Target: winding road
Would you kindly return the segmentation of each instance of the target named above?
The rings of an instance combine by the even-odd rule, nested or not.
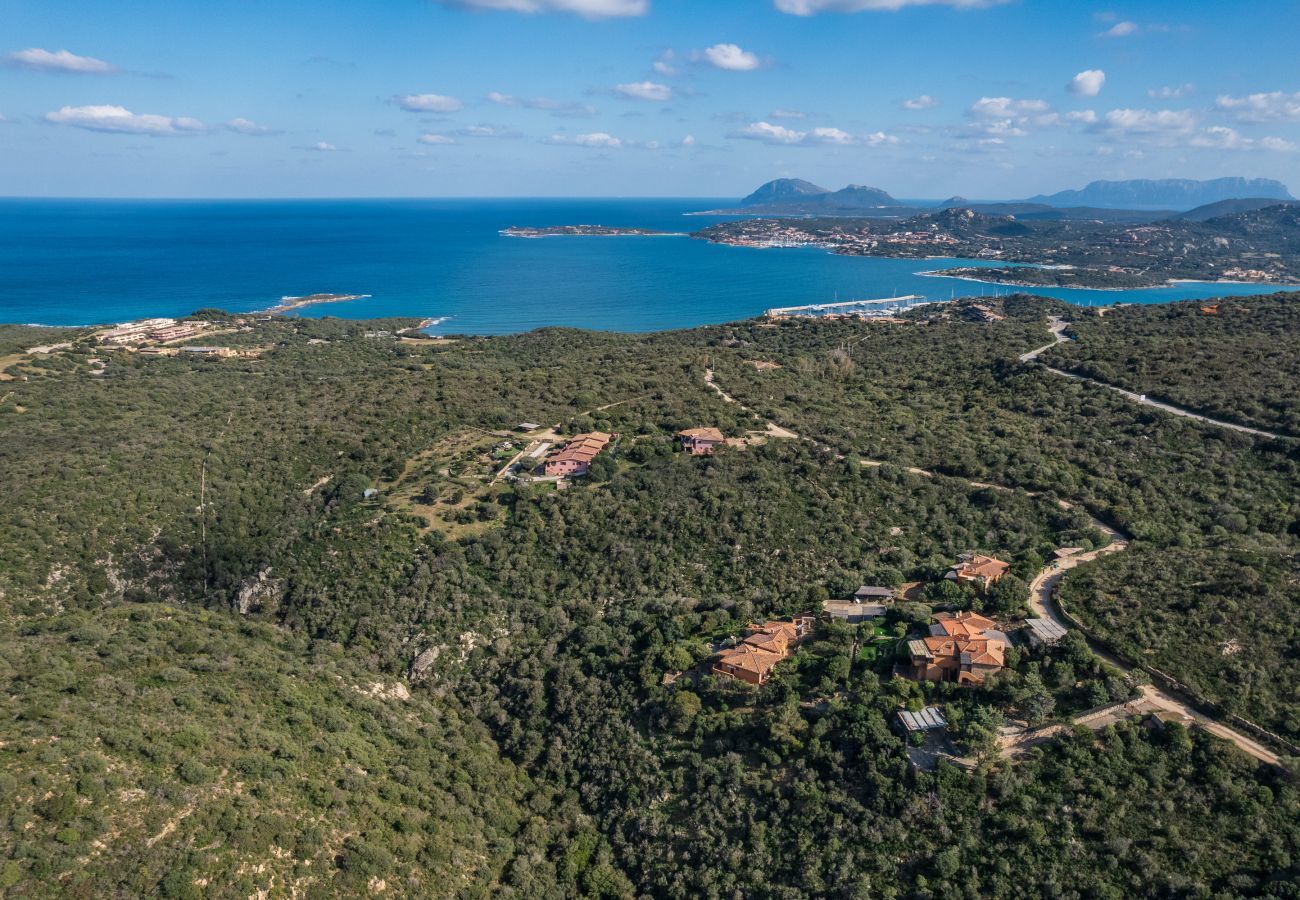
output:
[[[1130,546],[1131,537],[1090,515],[1090,524],[1109,538],[1107,546],[1052,562],[1036,575],[1030,585],[1030,606],[1035,616],[1052,620],[1066,630],[1073,628],[1073,623],[1063,615],[1053,596],[1064,574],[1071,569],[1107,554],[1122,552]],[[1272,765],[1280,765],[1279,755],[1253,739],[1200,712],[1181,700],[1150,684],[1140,685],[1142,708],[1151,707],[1171,712],[1193,721],[1209,733],[1228,741],[1253,758]],[[1047,350],[1066,340],[1062,333],[1069,323],[1058,317],[1051,317],[1049,325],[1055,340],[1051,343],[1022,355],[1021,362],[1031,362]],[[754,411],[726,392],[717,382],[714,369],[705,370],[705,383],[726,402],[757,415]],[[1103,662],[1122,672],[1132,672],[1133,668],[1090,639],[1089,647]],[[766,424],[768,432],[799,439],[813,440],[769,420]],[[968,480],[972,487],[1018,492],[1023,489]],[[1243,428],[1174,409],[1176,413],[1239,430]],[[935,477],[935,473],[918,467],[905,467],[906,472],[924,477]],[[878,467],[886,464],[879,460],[862,460],[863,466]],[[1063,500],[1057,500],[1064,509],[1071,509],[1076,504]],[[1079,377],[1049,367],[1050,371],[1073,378]],[[1028,496],[1037,496],[1034,492],[1024,491]]]
[[[1170,404],[1148,398],[1146,394],[1140,394],[1088,377],[1040,363],[1047,371],[1062,377],[1098,386],[1116,393],[1131,401],[1169,413],[1215,426],[1269,439],[1282,439],[1284,435],[1216,419]],[[1035,362],[1045,352],[1071,339],[1063,333],[1070,323],[1058,316],[1051,316],[1049,320],[1049,327],[1054,337],[1053,342],[1023,354],[1018,358],[1022,363]]]

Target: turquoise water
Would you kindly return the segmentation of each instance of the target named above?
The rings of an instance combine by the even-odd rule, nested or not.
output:
[[[122,321],[149,316],[185,314],[206,306],[246,312],[271,307],[282,297],[318,293],[369,294],[367,299],[305,308],[302,315],[446,317],[436,330],[443,333],[510,333],[553,324],[619,331],[647,331],[739,320],[773,307],[911,294],[937,299],[1008,289],[922,276],[918,272],[971,261],[879,259],[837,256],[818,249],[760,249],[719,246],[683,237],[565,237],[532,240],[502,237],[498,230],[511,225],[598,224],[690,231],[719,220],[682,214],[726,202],[718,199],[630,200],[68,201],[0,199],[0,321],[68,325]],[[1183,284],[1165,288],[1114,292],[1054,289],[1034,291],[1075,303],[1152,302],[1277,291],[1277,287]]]

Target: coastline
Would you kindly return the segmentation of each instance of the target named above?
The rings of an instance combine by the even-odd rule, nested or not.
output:
[[[283,296],[276,305],[265,309],[253,311],[260,313],[281,314],[310,306],[328,303],[345,302],[371,298],[371,294],[333,294],[324,293],[307,295],[299,297]]]

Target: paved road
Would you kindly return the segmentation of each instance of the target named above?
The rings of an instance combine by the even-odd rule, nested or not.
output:
[[[1282,435],[1209,417],[1177,406],[1148,398],[1145,394],[1136,393],[1098,380],[1043,364],[1046,370],[1062,377],[1099,386],[1116,393],[1131,401],[1172,414],[1215,426],[1269,439],[1281,439]],[[1070,323],[1057,316],[1049,318],[1049,328],[1054,337],[1053,342],[1023,354],[1019,358],[1021,362],[1034,362],[1046,351],[1069,340],[1063,333]]]
[[[1052,620],[1068,631],[1072,626],[1060,613],[1052,595],[1066,571],[1105,555],[1128,549],[1130,537],[1090,515],[1091,525],[1111,539],[1105,547],[1067,557],[1049,564],[1035,576],[1030,585],[1030,606],[1035,615]],[[1273,765],[1281,763],[1278,754],[1243,734],[1195,710],[1180,700],[1161,691],[1148,683],[1140,688],[1143,701],[1153,707],[1173,712],[1194,721],[1210,733],[1233,744],[1252,757]],[[1021,356],[1021,361],[1030,361],[1065,339],[1062,333],[1069,324],[1058,317],[1051,317],[1050,326],[1056,341]],[[1105,663],[1123,672],[1133,671],[1131,667],[1090,641],[1089,647]],[[725,392],[717,383],[712,369],[706,369],[705,382],[726,401],[749,411],[747,407]],[[971,486],[1006,491],[1021,490],[1009,486],[970,481]],[[934,477],[935,473],[916,467],[905,467],[909,473],[925,477]],[[768,429],[777,429],[793,437],[801,437],[794,432],[769,421]],[[864,466],[877,467],[886,464],[879,460],[862,460]],[[1075,505],[1069,501],[1057,500],[1064,509],[1071,509]]]

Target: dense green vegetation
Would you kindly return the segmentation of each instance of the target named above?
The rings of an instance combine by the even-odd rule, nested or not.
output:
[[[1225,298],[1210,304],[1199,302],[1127,306],[1108,311],[1104,317],[1072,315],[1069,334],[1076,339],[1045,354],[1043,361],[1226,420],[1300,436],[1300,302],[1300,294],[1283,294],[1260,298]],[[1202,311],[1216,305],[1217,315]]]
[[[1101,543],[1085,507],[1136,535],[1135,548],[1068,576],[1074,606],[1128,560],[1178,558],[1191,586],[1233,552],[1276,561],[1297,550],[1299,464],[1288,448],[1175,420],[1014,361],[1044,340],[1051,301],[1011,297],[994,325],[954,306],[928,324],[750,323],[639,337],[550,330],[513,337],[432,342],[363,336],[409,324],[273,318],[228,339],[263,355],[225,361],[109,354],[105,374],[91,377],[87,346],[15,363],[28,378],[0,384],[0,547],[0,667],[6,679],[0,752],[0,884],[14,896],[386,894],[429,896],[1296,896],[1300,798],[1293,780],[1200,733],[1131,724],[1042,746],[1013,768],[990,752],[1003,719],[1049,722],[1132,694],[1135,682],[1103,666],[1075,636],[1045,654],[1013,646],[1006,671],[979,690],[926,686],[891,677],[901,639],[925,626],[928,605],[902,602],[880,630],[826,624],[758,691],[708,675],[711,653],[756,618],[809,611],[862,583],[926,582],[929,604],[981,610],[1012,626],[1024,613],[1024,585],[1056,547]],[[1193,614],[1222,628],[1267,629],[1272,695],[1253,687],[1239,708],[1285,728],[1296,710],[1296,653],[1278,629],[1296,602],[1293,571],[1244,563],[1267,598],[1231,626],[1211,618],[1215,591],[1193,597]],[[615,453],[569,489],[492,480],[523,420],[620,434]],[[974,770],[913,771],[893,717],[930,701],[944,704]],[[992,552],[1013,563],[1014,578],[987,596],[936,581],[959,552]],[[672,433],[707,424],[753,442],[705,460],[675,452]],[[1149,563],[1119,583],[1151,583],[1124,603],[1134,620],[1156,611],[1165,569]],[[761,416],[726,401],[703,382],[707,363],[727,391]],[[808,439],[759,439],[767,417]],[[29,332],[0,327],[0,346],[30,347]],[[1235,670],[1214,669],[1197,688],[1222,691]]]
[[[1210,552],[1140,549],[1135,552],[1116,555],[1071,575],[1064,583],[1061,601],[1108,642],[1130,658],[1143,661],[1175,677],[1203,697],[1300,743],[1300,685],[1295,676],[1300,659],[1300,624],[1296,600],[1300,589],[1300,560],[1299,556],[1244,552],[1227,548]]]

